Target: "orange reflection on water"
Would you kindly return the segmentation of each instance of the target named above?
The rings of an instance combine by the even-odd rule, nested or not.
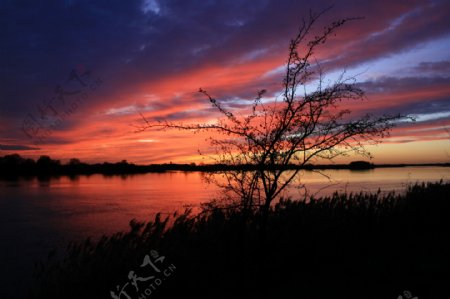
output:
[[[0,181],[0,216],[6,226],[13,224],[21,226],[28,231],[40,231],[50,235],[63,235],[66,240],[78,239],[90,236],[98,237],[104,234],[109,234],[127,229],[129,221],[134,218],[140,221],[152,220],[157,212],[170,213],[184,210],[186,206],[199,207],[200,203],[220,197],[217,186],[206,184],[202,179],[202,174],[198,172],[166,172],[124,176],[105,176],[101,175],[81,176],[73,178],[60,177],[43,180],[34,179],[13,181]],[[407,184],[424,181],[450,180],[450,167],[406,167],[404,168],[381,168],[365,171],[335,170],[325,170],[321,173],[308,171],[301,172],[298,178],[282,196],[297,199],[305,198],[305,189],[297,187],[305,184],[308,194],[318,196],[331,194],[335,191],[347,192],[376,191],[379,187],[382,191],[403,190]]]
[[[67,233],[67,240],[82,238],[89,236],[99,237],[103,234],[109,234],[127,229],[129,221],[134,218],[144,222],[153,219],[157,212],[166,212],[183,211],[186,206],[195,205],[214,197],[215,188],[202,182],[200,173],[169,172],[169,173],[122,176],[105,176],[101,175],[81,176],[71,178],[63,176],[46,180],[33,179],[10,182],[0,181],[0,191],[2,195],[1,206],[8,205],[16,216],[16,220],[30,223],[37,228],[43,227],[50,233],[59,231]]]

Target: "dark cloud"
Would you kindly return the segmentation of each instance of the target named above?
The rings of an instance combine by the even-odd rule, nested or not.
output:
[[[33,147],[22,145],[4,145],[0,144],[0,150],[11,151],[18,151],[35,150],[39,150],[40,148]]]
[[[318,11],[330,6],[331,1],[317,1],[313,4],[303,1],[160,1],[158,14],[150,10],[145,12],[141,1],[116,1],[12,1],[2,4],[0,21],[1,65],[0,77],[3,83],[0,93],[3,108],[13,114],[22,113],[39,101],[50,96],[54,86],[61,82],[73,67],[82,64],[103,76],[108,83],[103,87],[112,94],[120,90],[124,91],[131,90],[135,84],[173,75],[210,64],[226,66],[243,58],[252,59],[257,50],[266,49],[263,56],[284,55],[288,40],[295,32],[301,19],[308,13],[308,9]],[[398,51],[412,44],[416,44],[449,31],[450,18],[446,17],[445,2],[434,5],[420,5],[423,1],[397,1],[393,4],[365,3],[363,7],[356,1],[347,1],[336,7],[322,22],[341,17],[365,15],[368,20],[359,22],[355,37],[363,39],[341,58],[347,64],[354,64]],[[396,28],[378,35],[372,35],[412,10]]]
[[[425,73],[440,74],[450,76],[450,61],[437,61],[435,62],[422,62],[418,65],[413,68],[413,71],[420,73],[418,74]]]
[[[446,36],[450,33],[450,20],[448,12],[450,9],[450,2],[446,1],[416,1],[416,5],[409,5],[408,9],[399,14],[394,17],[385,19],[384,27],[378,29],[373,31],[366,31],[360,38],[350,41],[346,47],[341,48],[341,52],[332,60],[327,63],[326,67],[330,69],[353,66],[366,62],[381,58],[388,57],[394,54],[403,52],[421,45],[434,39]],[[363,30],[367,30],[367,22],[382,23],[377,18],[384,18],[383,14],[371,13],[369,12],[364,21],[359,22]]]
[[[398,110],[404,111],[404,113],[413,114],[411,115],[417,114],[415,115],[422,114],[431,114],[445,112],[450,111],[450,94],[445,97],[440,99],[427,99],[427,101],[414,103],[410,105],[404,105]]]
[[[76,113],[54,129],[54,133],[75,128],[88,119],[83,115],[98,109],[97,113],[134,104],[139,107],[139,101],[131,99],[129,104],[123,104],[142,85],[148,82],[156,82],[212,66],[228,68],[254,61],[276,59],[282,64],[286,55],[289,38],[295,34],[302,18],[311,10],[320,11],[336,3],[330,0],[306,1],[279,0],[243,1],[185,1],[181,0],[155,1],[153,5],[145,5],[145,1],[100,0],[60,1],[1,1],[0,6],[0,108],[3,112],[0,133],[1,138],[23,138],[20,128],[22,119],[29,113],[33,113],[42,102],[54,96],[55,87],[65,81],[73,68],[84,67],[103,79],[104,83]],[[349,0],[340,2],[317,23],[316,30],[338,18],[364,16],[365,19],[344,27],[337,36],[329,41],[323,55],[329,60],[322,65],[328,70],[359,64],[401,52],[436,38],[450,34],[449,1],[405,0],[385,2]],[[443,75],[426,78],[384,78],[361,84],[369,93],[379,94],[441,87],[450,82],[443,76],[450,71],[449,61],[419,63],[412,71]],[[233,86],[223,85],[209,91],[219,99],[238,99],[253,98],[259,89],[266,88],[274,96],[282,80],[274,75]],[[152,104],[153,111],[162,111],[161,115],[180,120],[188,116],[185,111],[173,111],[172,107],[186,108],[205,101],[204,97],[175,98],[170,95]],[[71,143],[70,139],[63,139],[50,136],[45,143]],[[446,109],[442,104],[448,98],[431,99]],[[202,116],[205,111],[199,111],[189,117]],[[408,103],[401,103],[398,107],[407,108]],[[408,111],[420,108],[414,104]],[[193,91],[201,86],[192,86]],[[174,93],[178,86],[174,83]],[[233,106],[240,108],[239,102]]]
[[[401,78],[389,76],[384,76],[373,80],[369,80],[356,85],[361,88],[368,93],[382,93],[387,94],[401,91],[406,92],[412,93],[419,90],[433,89],[440,88],[444,88],[450,86],[450,77],[422,77],[418,76],[414,77],[405,77]]]
[[[365,107],[365,111],[377,114],[382,114],[387,113],[394,114],[398,113],[406,115],[431,114],[441,112],[450,111],[450,77],[407,77],[403,78],[389,77],[382,77],[374,80],[358,83],[358,87],[365,91],[367,97],[374,105],[371,107]]]

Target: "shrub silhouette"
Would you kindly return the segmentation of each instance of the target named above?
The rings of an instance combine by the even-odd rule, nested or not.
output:
[[[199,92],[205,96],[221,117],[216,122],[187,124],[165,121],[152,123],[143,116],[144,124],[137,131],[142,131],[150,129],[176,129],[194,131],[206,131],[215,133],[211,138],[211,144],[215,149],[214,155],[216,163],[234,166],[251,165],[256,171],[249,172],[242,168],[219,172],[225,180],[216,180],[213,175],[210,180],[223,188],[224,192],[232,202],[226,202],[223,206],[227,209],[234,207],[245,210],[258,210],[262,220],[262,235],[264,235],[270,206],[295,179],[301,167],[317,159],[330,160],[351,152],[370,157],[370,153],[365,149],[364,144],[376,143],[382,138],[386,136],[400,115],[388,115],[376,116],[368,114],[358,117],[352,116],[350,110],[342,108],[341,103],[364,100],[364,91],[357,87],[355,78],[345,78],[343,73],[335,82],[327,84],[320,66],[312,66],[315,52],[345,24],[355,19],[349,18],[338,20],[324,27],[321,32],[314,32],[313,27],[325,11],[316,14],[312,13],[299,25],[298,33],[290,40],[285,73],[282,82],[280,100],[261,101],[267,90],[260,90],[246,113],[241,116],[242,111],[236,112],[226,106],[226,102],[215,99],[206,91],[200,88]],[[293,169],[292,164],[298,167]]]

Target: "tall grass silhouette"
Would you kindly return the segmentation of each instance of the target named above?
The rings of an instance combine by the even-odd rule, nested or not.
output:
[[[244,218],[239,211],[215,209],[194,216],[188,211],[165,218],[158,215],[147,224],[132,220],[129,231],[69,245],[65,251],[50,255],[47,261],[36,264],[34,283],[29,292],[31,298],[110,298],[110,290],[127,281],[127,275],[130,270],[139,268],[143,258],[152,249],[157,250],[176,266],[176,272],[147,298],[356,298],[395,298],[407,289],[420,298],[443,298],[450,273],[449,217],[450,203],[448,199],[450,183],[441,182],[410,186],[404,194],[383,193],[337,194],[323,198],[312,198],[308,201],[283,200],[271,208],[266,238],[262,240],[259,235],[260,223],[257,213]]]

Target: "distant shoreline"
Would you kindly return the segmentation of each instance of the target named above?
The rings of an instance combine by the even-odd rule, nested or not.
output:
[[[214,172],[240,170],[246,171],[254,171],[259,169],[254,165],[238,165],[208,164],[196,165],[195,163],[187,164],[172,163],[141,165],[132,164],[124,160],[116,163],[111,163],[107,162],[92,164],[83,163],[77,159],[71,159],[69,163],[65,164],[61,164],[59,160],[53,160],[47,156],[43,156],[36,161],[30,159],[26,159],[16,154],[0,157],[0,177],[23,176],[40,176],[63,175],[89,175],[93,174],[116,175],[154,173],[161,173],[171,171],[198,172]],[[315,165],[311,164],[300,166],[292,164],[283,167],[288,170],[302,169],[307,170],[345,169],[350,170],[368,170],[378,168],[422,167],[450,167],[450,163],[433,163],[411,164],[375,164],[365,161],[354,161],[348,164],[319,164]],[[276,170],[283,166],[276,166]]]

